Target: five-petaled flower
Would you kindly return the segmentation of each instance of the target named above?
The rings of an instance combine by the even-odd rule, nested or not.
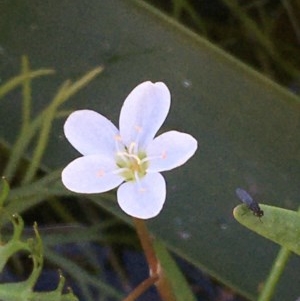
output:
[[[184,164],[195,152],[197,148],[197,142],[191,135],[175,131],[170,131],[153,138],[168,115],[171,99],[169,90],[165,84],[161,82],[154,83],[147,81],[137,86],[127,97],[122,107],[119,122],[119,131],[108,118],[92,110],[81,110],[73,112],[66,121],[64,127],[65,134],[70,143],[83,155],[70,163],[62,172],[62,183],[71,191],[82,193],[99,193],[108,191],[120,185],[117,191],[117,199],[120,206],[127,214],[137,218],[146,219],[156,216],[161,210],[166,198],[166,183],[160,172],[169,170]]]

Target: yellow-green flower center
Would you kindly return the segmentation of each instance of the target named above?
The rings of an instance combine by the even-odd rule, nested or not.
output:
[[[146,172],[149,164],[145,157],[147,157],[145,152],[140,151],[136,153],[134,153],[134,149],[135,145],[133,142],[127,149],[127,146],[123,152],[118,152],[117,155],[116,161],[117,165],[121,170],[120,174],[125,180],[126,181],[133,181],[146,175]]]

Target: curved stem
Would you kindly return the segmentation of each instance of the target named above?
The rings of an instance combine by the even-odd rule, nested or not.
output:
[[[144,220],[133,218],[133,221],[135,225],[136,229],[138,235],[149,266],[150,276],[146,281],[151,281],[148,279],[156,280],[151,284],[155,284],[159,294],[162,300],[167,301],[176,301],[174,294],[169,281],[166,276],[164,272],[156,255],[154,247],[152,242],[152,238],[147,228]],[[139,290],[139,294],[142,294],[147,288],[142,282],[141,287],[144,289]],[[127,301],[136,300],[134,299],[124,299]],[[130,294],[128,298],[132,295]],[[134,295],[137,297],[139,295]]]
[[[157,274],[156,276],[152,276],[148,278],[138,285],[123,301],[133,301],[141,295],[155,283],[158,279],[159,278]]]

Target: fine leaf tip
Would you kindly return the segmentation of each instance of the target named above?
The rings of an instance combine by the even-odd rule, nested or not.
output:
[[[259,205],[264,212],[264,216],[260,218],[254,215],[253,215],[252,211],[248,209],[246,205],[242,204],[235,207],[233,211],[234,218],[241,224],[246,227],[260,235],[282,246],[283,246],[297,254],[300,255],[300,244],[298,243],[300,240],[300,215],[297,211],[289,210],[282,208],[266,205]]]

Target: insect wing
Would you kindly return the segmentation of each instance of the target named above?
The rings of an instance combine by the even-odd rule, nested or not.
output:
[[[253,198],[244,190],[240,188],[237,188],[236,190],[236,194],[239,199],[249,207],[253,204]]]
[[[244,190],[240,188],[237,188],[236,190],[236,194],[239,199],[248,206],[248,208],[252,211],[254,215],[260,218],[261,217],[265,214],[264,213],[260,208],[258,203]]]

